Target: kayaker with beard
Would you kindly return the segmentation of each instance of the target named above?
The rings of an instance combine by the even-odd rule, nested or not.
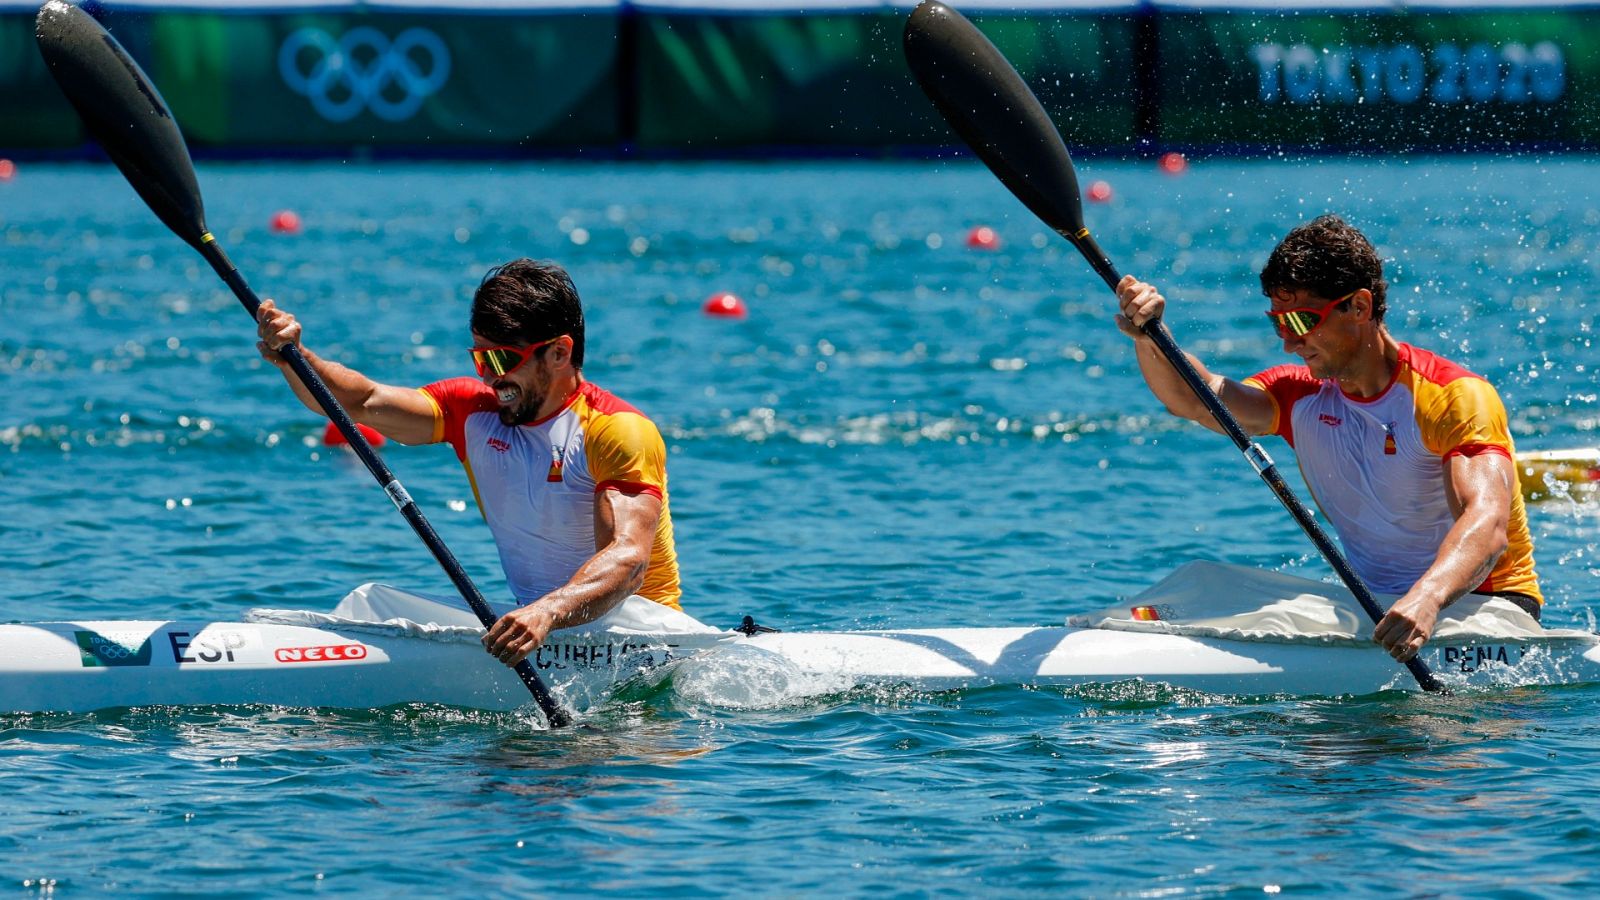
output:
[[[457,377],[413,389],[378,383],[357,371],[315,355],[302,344],[300,351],[355,420],[404,445],[449,442],[465,467],[480,508],[496,542],[505,574],[519,607],[499,619],[483,638],[489,653],[511,666],[535,652],[551,631],[595,621],[634,594],[678,610],[681,593],[669,505],[664,443],[655,425],[640,412],[583,377],[585,338],[582,305],[568,273],[553,263],[519,259],[489,270],[475,293],[470,317],[476,378]],[[305,406],[321,414],[319,406],[276,351],[287,343],[300,344],[302,329],[295,317],[267,299],[258,314],[259,352],[280,369]]]
[[[1400,595],[1374,629],[1374,639],[1399,661],[1413,658],[1432,634],[1439,611],[1469,593],[1501,596],[1538,619],[1543,600],[1534,568],[1532,541],[1513,459],[1514,450],[1502,401],[1488,381],[1437,355],[1395,340],[1385,323],[1386,289],[1381,260],[1366,236],[1336,216],[1324,216],[1293,229],[1272,252],[1259,278],[1269,302],[1268,315],[1286,352],[1300,357],[1304,365],[1280,365],[1239,382],[1210,372],[1195,359],[1195,367],[1249,434],[1279,434],[1289,442],[1319,507],[1337,531],[1351,565],[1373,591]],[[1154,286],[1130,276],[1119,282],[1119,329],[1135,339],[1140,370],[1153,393],[1175,414],[1223,431],[1140,326],[1162,315],[1166,301]]]

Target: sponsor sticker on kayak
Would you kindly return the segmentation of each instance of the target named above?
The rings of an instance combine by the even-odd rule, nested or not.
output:
[[[280,663],[338,663],[365,660],[368,655],[368,648],[362,644],[349,644],[300,647],[281,647],[274,651],[274,659]]]

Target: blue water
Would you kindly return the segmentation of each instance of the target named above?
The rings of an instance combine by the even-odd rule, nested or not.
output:
[[[1007,686],[932,695],[887,685],[755,711],[718,708],[666,687],[628,692],[591,714],[587,730],[544,732],[531,712],[503,714],[424,706],[366,712],[223,708],[0,716],[0,894],[27,896],[338,893],[407,887],[453,895],[976,894],[1164,896],[1293,893],[1592,895],[1600,887],[1597,752],[1600,687],[1534,688],[1458,697],[1222,698],[1136,683],[1068,690]],[[521,254],[568,264],[589,309],[588,376],[652,414],[666,435],[687,611],[724,627],[748,612],[781,629],[1052,623],[1134,592],[1196,556],[1323,577],[1327,571],[1230,443],[1165,416],[1140,384],[1102,284],[973,162],[840,164],[202,165],[210,225],[255,287],[302,315],[308,346],[387,381],[412,385],[467,372],[466,303],[485,267]],[[321,428],[254,353],[252,323],[195,254],[167,233],[110,168],[34,165],[0,187],[0,472],[1,619],[232,617],[255,605],[324,608],[369,579],[448,593],[445,579],[363,468],[318,443]],[[1600,424],[1591,297],[1599,289],[1600,161],[1490,158],[1201,163],[1175,178],[1146,163],[1088,162],[1083,177],[1110,181],[1116,196],[1087,215],[1117,265],[1164,285],[1178,341],[1218,370],[1242,376],[1285,359],[1263,320],[1254,274],[1281,232],[1318,212],[1339,211],[1368,231],[1390,262],[1392,325],[1399,336],[1453,357],[1498,383],[1524,449],[1593,446]],[[1563,497],[1531,508],[1550,625],[1589,628],[1597,597],[1595,508]],[[385,456],[487,594],[504,594],[496,556],[448,449],[390,447]],[[705,318],[701,300],[726,289],[748,300],[748,321]],[[271,213],[287,207],[305,219],[304,235],[271,234]],[[979,223],[1000,231],[998,253],[962,246]]]

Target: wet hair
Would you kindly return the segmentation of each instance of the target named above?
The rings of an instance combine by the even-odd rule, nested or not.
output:
[[[558,264],[521,258],[490,269],[475,292],[470,317],[471,331],[490,340],[507,345],[524,346],[565,334],[573,339],[572,360],[574,368],[582,368],[585,342],[583,310],[576,289],[568,273]]]
[[[1270,299],[1276,292],[1305,290],[1330,301],[1362,288],[1368,289],[1373,298],[1373,321],[1381,324],[1386,310],[1386,290],[1382,262],[1370,241],[1358,230],[1336,215],[1324,215],[1291,230],[1273,250],[1260,275],[1262,290]]]

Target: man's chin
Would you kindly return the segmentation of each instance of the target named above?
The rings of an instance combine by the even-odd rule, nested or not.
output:
[[[499,417],[503,424],[509,427],[526,424],[534,419],[535,410],[522,407],[508,408],[503,407],[498,410]]]

